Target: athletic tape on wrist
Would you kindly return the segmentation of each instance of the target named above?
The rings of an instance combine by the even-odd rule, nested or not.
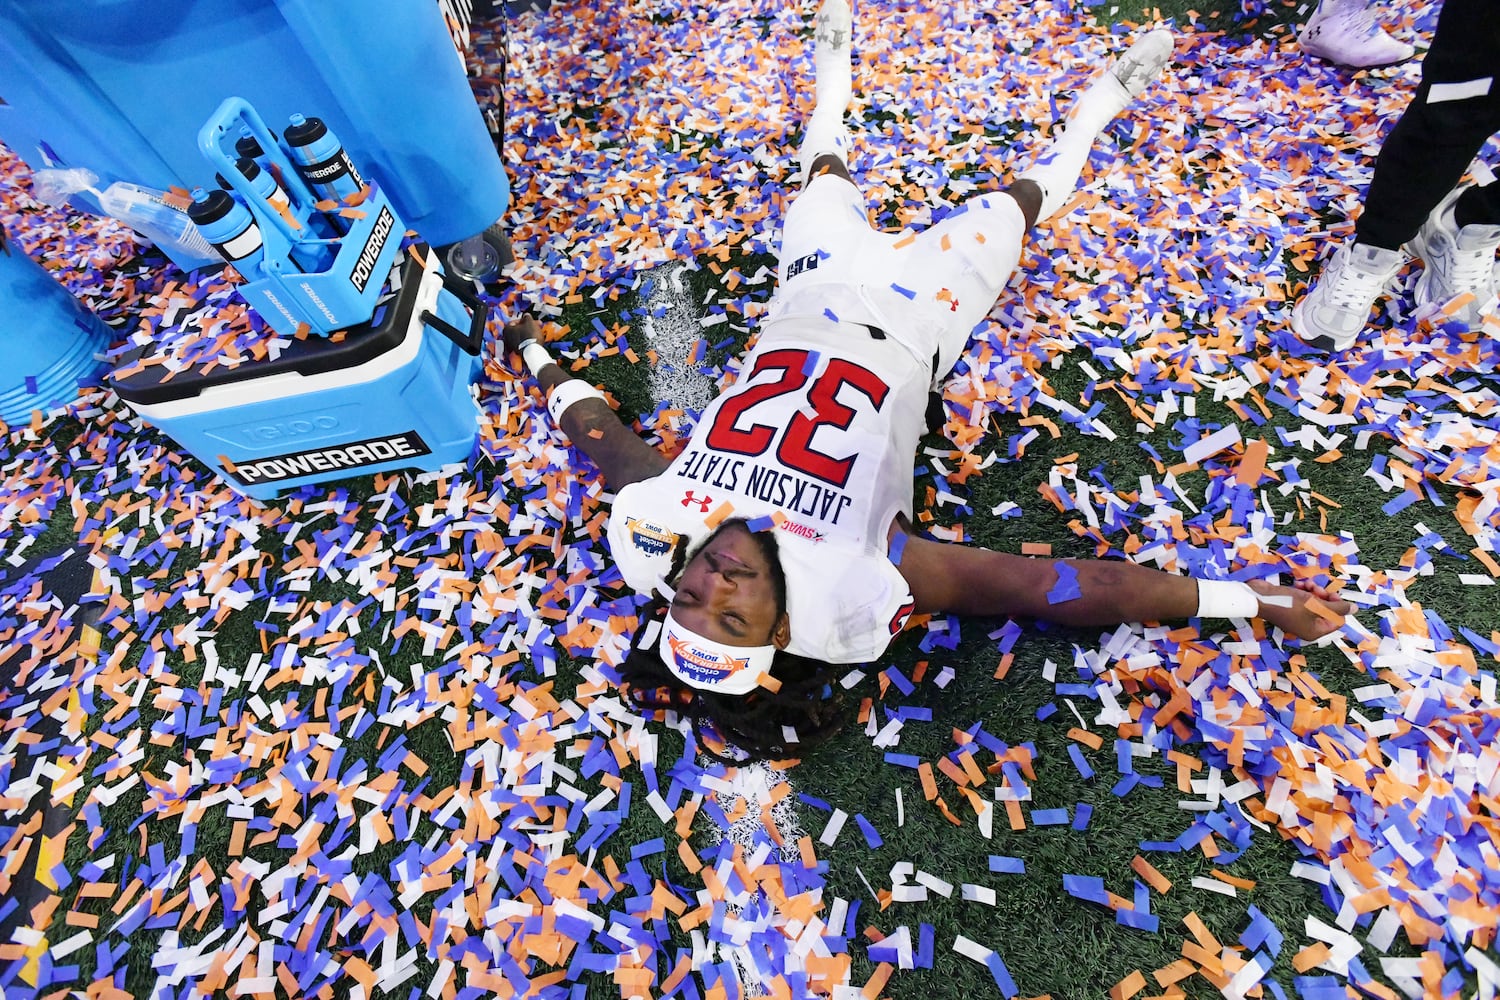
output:
[[[554,363],[554,359],[541,343],[532,340],[523,344],[520,349],[522,359],[528,370],[533,377],[538,376],[542,368],[549,364]]]
[[[573,379],[557,385],[547,397],[547,409],[553,421],[560,426],[562,416],[572,406],[584,399],[591,398],[605,400],[604,394],[598,389],[584,381],[577,379]]]
[[[1259,598],[1255,591],[1245,583],[1236,581],[1199,579],[1197,583],[1198,589],[1198,617],[1251,618],[1258,616],[1260,605]]]

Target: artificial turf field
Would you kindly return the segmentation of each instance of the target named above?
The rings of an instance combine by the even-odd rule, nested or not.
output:
[[[948,396],[945,424],[926,437],[913,497],[930,532],[1011,551],[1045,544],[1055,556],[1127,555],[1179,570],[1333,576],[1360,600],[1359,628],[1318,649],[1228,624],[1094,631],[974,619],[921,622],[848,682],[849,728],[787,772],[770,833],[738,794],[760,780],[701,762],[672,727],[623,712],[609,683],[634,604],[611,573],[586,463],[552,432],[489,343],[477,455],[444,475],[356,479],[260,506],[239,500],[203,466],[99,394],[6,440],[0,554],[7,557],[0,634],[10,648],[0,775],[5,995],[639,995],[832,994],[904,997],[1221,995],[1231,979],[1257,996],[1474,995],[1492,948],[1500,881],[1496,854],[1495,562],[1496,344],[1411,313],[1409,295],[1380,310],[1375,338],[1330,363],[1286,341],[1286,305],[1354,210],[1380,133],[1415,81],[1415,67],[1355,76],[1302,60],[1278,10],[1177,13],[1179,67],[1102,141],[1073,212],[1038,236]],[[691,10],[642,2],[599,10],[561,4],[514,19],[507,90],[517,269],[497,293],[496,318],[528,307],[548,317],[556,347],[667,447],[692,424],[675,403],[728,375],[767,297],[790,138],[805,107],[809,9],[741,3]],[[920,224],[1012,170],[1111,49],[1108,8],[865,3],[858,14],[855,172],[882,227]],[[90,241],[118,248],[120,232],[37,207],[13,159],[0,189],[10,234],[124,331],[178,274],[150,254],[93,256]],[[494,30],[475,33],[476,91],[494,83]],[[1239,440],[1190,462],[1193,443],[1230,427]],[[1341,906],[1360,949],[1354,967],[1336,930]],[[1405,31],[1430,29],[1431,7],[1402,11]]]

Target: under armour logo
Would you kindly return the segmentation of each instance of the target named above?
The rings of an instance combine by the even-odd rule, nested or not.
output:
[[[826,44],[834,49],[840,49],[845,46],[849,37],[848,34],[833,25],[832,18],[825,14],[820,12],[816,20],[815,40]]]
[[[712,497],[707,495],[702,498],[698,498],[693,491],[686,491],[684,498],[680,501],[682,506],[686,507],[697,504],[701,513],[707,513],[712,502]]]

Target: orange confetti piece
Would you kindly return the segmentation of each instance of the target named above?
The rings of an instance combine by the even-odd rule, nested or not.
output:
[[[1293,959],[1293,965],[1297,972],[1305,972],[1327,961],[1331,956],[1331,950],[1328,944],[1318,941],[1302,949]]]
[[[1131,867],[1145,882],[1161,894],[1166,894],[1172,887],[1172,882],[1142,856],[1137,855],[1132,859]],[[1163,987],[1170,984],[1162,982]]]
[[[1147,984],[1144,976],[1138,969],[1133,971],[1109,990],[1110,1000],[1127,1000],[1143,990]]]

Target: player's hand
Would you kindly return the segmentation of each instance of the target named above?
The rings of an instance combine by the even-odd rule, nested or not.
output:
[[[1342,628],[1342,618],[1352,611],[1353,607],[1350,603],[1336,597],[1335,593],[1327,588],[1308,581],[1297,581],[1294,586],[1279,586],[1259,579],[1248,583],[1258,594],[1280,601],[1291,600],[1290,606],[1262,601],[1260,617],[1289,635],[1305,640],[1316,640]],[[1334,621],[1316,612],[1314,601],[1319,602],[1340,617],[1340,621]]]
[[[522,344],[529,340],[543,341],[543,334],[540,325],[535,318],[529,315],[524,315],[519,319],[505,326],[503,332],[503,344],[508,355],[516,354]],[[524,371],[524,365],[512,365],[517,371]]]

